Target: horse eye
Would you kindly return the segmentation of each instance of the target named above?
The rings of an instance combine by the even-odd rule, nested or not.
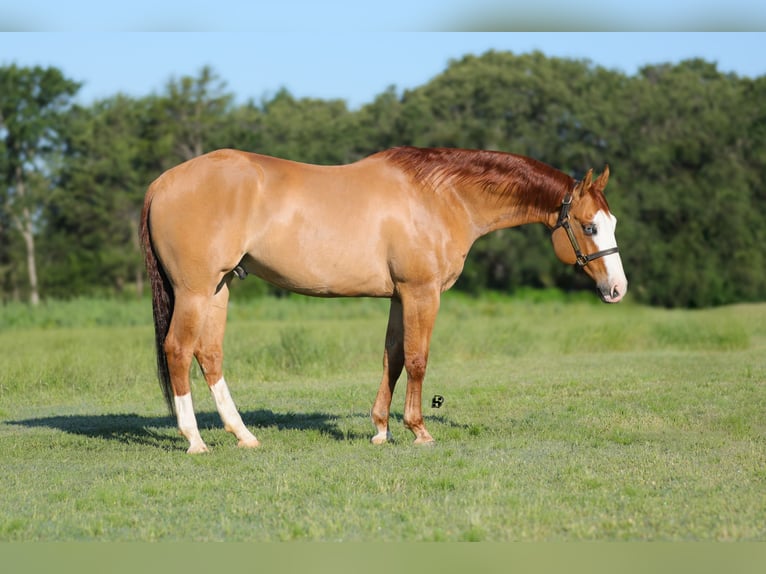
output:
[[[594,224],[584,224],[583,226],[583,230],[586,236],[590,236],[598,234],[597,233],[597,226]]]

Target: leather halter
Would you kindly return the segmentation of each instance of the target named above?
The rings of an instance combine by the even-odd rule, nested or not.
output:
[[[555,232],[559,227],[563,227],[566,231],[570,242],[576,256],[576,265],[581,268],[594,260],[611,254],[618,253],[619,250],[617,246],[590,254],[583,254],[579,246],[579,244],[572,230],[570,223],[569,211],[572,203],[573,197],[572,192],[567,192],[563,199],[560,213],[556,225],[552,228],[551,233]]]

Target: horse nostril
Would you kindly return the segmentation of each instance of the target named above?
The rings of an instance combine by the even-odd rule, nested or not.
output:
[[[620,293],[617,287],[615,286],[612,291],[611,296],[614,299],[618,298],[620,294]]]

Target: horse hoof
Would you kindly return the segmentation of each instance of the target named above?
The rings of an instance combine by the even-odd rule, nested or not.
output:
[[[425,446],[429,447],[434,446],[435,446],[436,442],[432,437],[428,436],[429,437],[419,437],[415,439],[413,444]]]
[[[384,444],[388,442],[393,442],[393,436],[389,430],[384,433],[379,433],[372,437],[371,442],[372,444],[379,445]]]
[[[254,439],[239,440],[237,446],[240,448],[255,448],[259,447],[261,443],[257,439],[253,438]]]
[[[202,444],[190,446],[188,450],[187,449],[187,454],[200,454],[209,452],[208,448],[207,447],[203,442]]]

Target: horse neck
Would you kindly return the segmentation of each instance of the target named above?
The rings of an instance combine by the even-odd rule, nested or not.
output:
[[[476,162],[469,173],[456,173],[451,179],[450,186],[468,206],[479,236],[498,229],[518,226],[530,223],[541,223],[551,226],[555,223],[564,196],[574,185],[574,179],[547,165],[527,157],[497,152],[477,152]],[[444,178],[446,183],[451,178]]]
[[[425,148],[399,147],[380,153],[384,158],[410,175],[416,183],[445,197],[454,196],[454,204],[465,209],[472,223],[477,237],[497,229],[537,222],[553,225],[565,193],[573,188],[574,181],[571,177],[543,163],[527,157],[502,152],[443,148]]]

